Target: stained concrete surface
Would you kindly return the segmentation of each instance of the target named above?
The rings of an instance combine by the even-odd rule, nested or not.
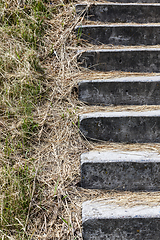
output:
[[[86,188],[95,189],[105,189],[109,190],[114,189],[119,190],[140,191],[138,190],[149,191],[160,191],[160,155],[150,152],[136,152],[106,151],[100,152],[94,151],[90,151],[92,152],[85,153],[81,155],[81,183],[82,187]]]
[[[86,138],[96,140],[100,140],[113,142],[144,143],[160,143],[160,109],[155,111],[141,112],[102,112],[83,114],[79,115],[80,126],[80,130]]]
[[[135,3],[104,3],[90,4],[88,8],[86,4],[77,4],[76,7],[76,11],[78,14],[86,9],[85,14],[86,19],[93,21],[110,22],[115,23],[117,22],[122,23],[126,22],[145,23],[151,22],[155,23],[160,22],[160,13],[159,15],[160,9],[160,4],[146,4],[136,3],[136,5],[134,0],[133,2]]]
[[[91,105],[112,105],[110,104],[119,105],[160,105],[160,76],[154,76],[152,77],[130,77],[120,78],[101,80],[96,80],[88,81],[86,80],[79,82],[79,100],[87,103]]]
[[[92,44],[100,45],[101,44],[107,44],[131,46],[137,45],[135,46],[142,45],[159,45],[160,43],[160,25],[143,25],[138,25],[118,24],[116,25],[84,25],[76,27],[76,31],[77,35],[80,39],[82,39],[86,40]]]
[[[79,51],[78,61],[80,66],[88,68],[92,70],[105,71],[115,71],[136,72],[160,72],[160,48],[125,48],[121,49],[106,49]]]

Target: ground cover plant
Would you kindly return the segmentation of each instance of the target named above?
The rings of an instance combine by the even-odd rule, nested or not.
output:
[[[97,107],[90,107],[78,101],[77,92],[77,84],[79,79],[92,78],[102,78],[123,75],[127,73],[102,73],[96,74],[88,70],[80,69],[76,61],[78,49],[84,46],[94,47],[78,39],[74,33],[74,29],[77,24],[82,24],[83,17],[75,14],[75,1],[66,1],[59,0],[55,1],[41,0],[0,0],[0,239],[73,239],[82,239],[81,226],[81,205],[83,201],[103,196],[107,198],[116,196],[124,203],[131,203],[131,199],[147,199],[154,204],[159,198],[158,193],[154,193],[150,199],[146,192],[139,196],[127,193],[121,194],[113,192],[80,189],[80,157],[81,153],[95,148],[98,144],[89,142],[80,135],[78,117],[79,113],[87,111],[95,111],[101,109]],[[156,145],[134,145],[131,149],[158,149]],[[109,149],[117,148],[117,144],[99,143],[98,149],[105,147]],[[112,107],[101,107],[102,112],[107,109],[113,111]],[[120,144],[120,149],[128,149],[130,145],[124,146]],[[139,111],[144,107],[134,107]],[[117,111],[124,108],[116,107]]]

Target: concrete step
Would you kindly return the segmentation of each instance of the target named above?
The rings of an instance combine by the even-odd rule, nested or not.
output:
[[[79,51],[78,61],[80,66],[92,69],[92,70],[105,71],[117,71],[138,72],[160,72],[160,48],[156,47],[158,48],[129,48],[107,49],[101,49],[93,50]]]
[[[156,111],[138,112],[131,112],[133,111],[127,112],[128,111],[120,112],[95,112],[83,114],[79,116],[80,132],[87,138],[93,140],[98,140],[116,142],[140,143],[160,143],[160,110],[154,110]]]
[[[106,200],[98,200],[94,201],[88,201],[83,203],[82,208],[82,214],[83,236],[83,240],[113,240],[117,239],[122,240],[158,240],[160,233],[160,207],[157,203],[157,206],[143,205],[128,206],[118,205],[110,202]]]
[[[140,152],[136,151],[132,152],[112,151],[100,151],[102,152],[95,151],[91,151],[81,155],[81,186],[85,188],[94,189],[120,190],[139,191],[160,191],[160,155],[154,152]]]
[[[76,11],[78,14],[85,10],[86,8],[86,19],[93,21],[110,22],[116,22],[114,23],[120,22],[124,23],[124,22],[149,23],[156,22],[154,23],[160,22],[160,13],[159,15],[160,9],[160,4],[156,4],[128,3],[100,3],[102,4],[96,3],[98,4],[91,4],[87,6],[87,4],[77,4],[76,7]]]
[[[79,82],[79,100],[87,103],[91,105],[112,105],[110,104],[119,105],[160,105],[160,76],[156,76],[150,77],[145,76],[143,77],[128,77],[111,79],[103,80],[97,80],[87,81],[87,80]]]
[[[99,45],[102,44],[125,45],[127,46],[132,45],[156,45],[160,44],[160,24],[135,24],[137,25],[131,24],[113,24],[111,25],[85,25],[76,27],[75,31],[76,31],[78,38],[86,40],[91,43]]]

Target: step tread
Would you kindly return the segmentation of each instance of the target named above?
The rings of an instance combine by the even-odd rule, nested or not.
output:
[[[125,117],[160,117],[160,110],[155,110],[151,111],[137,112],[131,111],[115,112],[97,112],[87,113],[79,115],[79,118],[81,122],[83,119],[92,118],[112,118],[116,117],[114,118]]]
[[[104,44],[123,45],[153,45],[159,45],[160,43],[160,24],[145,25],[145,24],[140,25],[128,24],[116,24],[108,25],[110,24],[106,25],[85,25],[77,27],[75,30],[78,38],[81,39],[87,40],[87,42],[98,45]]]
[[[87,201],[82,204],[82,220],[83,222],[91,219],[101,218],[99,219],[114,219],[119,218],[117,219],[132,218],[160,218],[160,207],[157,203],[158,206],[156,206],[140,205],[135,203],[136,206],[128,207],[118,205],[113,203],[111,205],[108,200],[99,199],[101,200],[91,201]]]
[[[107,23],[103,24],[104,23],[100,24],[90,24],[80,25],[75,27],[75,30],[83,28],[106,28],[106,27],[110,28],[117,27],[115,28],[126,27],[135,27],[133,28],[142,27],[140,28],[146,27],[150,28],[151,27],[160,27],[160,23],[146,23],[148,24],[144,23],[111,23],[105,24]]]
[[[85,80],[81,80],[79,83],[80,86],[83,83],[92,83],[96,82],[100,83],[104,82],[108,83],[109,82],[159,82],[160,80],[160,76],[132,76],[128,77],[123,77],[117,78],[101,79]]]
[[[85,163],[96,163],[115,162],[143,162],[141,163],[150,162],[160,162],[160,154],[159,154],[155,152],[137,151],[91,151],[89,152],[83,153],[81,156],[81,165]]]
[[[133,6],[131,5],[136,6],[134,5],[143,6],[160,6],[160,3],[145,3],[135,2],[137,3],[133,2],[134,3],[130,2],[126,3],[122,2],[123,3],[110,2],[104,3],[106,2],[97,3],[93,2],[95,3],[88,3],[90,4],[85,3],[75,4],[75,7],[82,6],[87,7],[87,6],[89,7],[93,5],[96,6],[113,6],[111,5],[116,6],[131,6],[129,5]]]
[[[126,51],[132,52],[130,51],[135,52],[140,51],[144,52],[147,51],[151,51],[155,52],[155,51],[159,52],[160,51],[160,47],[159,46],[152,48],[154,47],[149,47],[143,46],[145,47],[136,46],[135,48],[133,47],[129,47],[125,48],[127,47],[119,48],[104,48],[100,49],[102,48],[98,49],[81,49],[77,51],[78,54],[86,52],[87,53],[99,53],[103,52],[101,53],[105,52],[103,53],[108,52],[128,52]]]

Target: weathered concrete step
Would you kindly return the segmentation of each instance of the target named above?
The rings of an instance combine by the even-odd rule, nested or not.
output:
[[[96,112],[83,114],[79,116],[80,130],[85,137],[89,139],[116,142],[142,143],[160,143],[160,110],[154,110],[156,111],[138,112],[126,112],[128,111],[120,112]]]
[[[160,22],[160,13],[159,15],[160,9],[160,4],[155,4],[127,3],[102,3],[100,4],[92,4],[87,7],[87,4],[77,4],[76,7],[76,12],[79,13],[82,11],[86,10],[86,18],[89,20],[93,21],[110,22],[130,22],[143,23],[156,22],[154,23]]]
[[[105,71],[117,71],[138,72],[160,72],[160,48],[125,48],[121,49],[103,49],[93,50],[79,51],[78,61],[80,65],[80,66],[92,69],[92,70]]]
[[[158,240],[160,235],[160,206],[138,205],[130,207],[128,206],[118,205],[113,203],[109,203],[109,201],[105,200],[97,200],[95,201],[87,201],[82,204],[82,214],[83,236],[83,240],[113,240],[117,239],[122,240],[154,240]]]
[[[99,45],[102,44],[125,45],[127,46],[132,45],[159,45],[160,43],[160,24],[151,24],[147,25],[141,24],[136,25],[126,24],[116,24],[112,25],[85,25],[76,27],[76,29],[77,37],[86,40],[91,43]]]
[[[148,191],[160,191],[160,155],[154,152],[138,152],[107,151],[103,151],[99,152],[95,151],[91,151],[81,155],[81,186],[85,188],[96,189],[118,190],[141,191],[139,190]]]
[[[129,77],[101,80],[83,81],[79,82],[79,100],[87,103],[91,105],[112,105],[110,104],[119,105],[160,105],[160,76],[156,76],[150,77],[144,76],[146,77]]]

